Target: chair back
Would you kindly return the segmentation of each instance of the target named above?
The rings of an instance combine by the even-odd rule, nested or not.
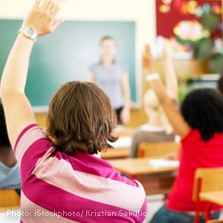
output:
[[[195,201],[199,201],[200,200],[199,197],[200,193],[206,192],[223,191],[223,168],[201,168],[196,171],[196,172],[194,184],[193,196],[193,200]]]
[[[9,189],[2,190],[4,189],[0,190],[0,211],[5,211],[9,209],[18,208],[20,205],[20,197],[16,192],[15,190]]]
[[[175,142],[165,142],[159,143],[155,142],[153,143],[144,143],[140,144],[138,151],[138,157],[143,158],[143,157],[156,158],[161,158],[166,157],[170,155],[177,155],[179,151],[180,146],[181,145]]]

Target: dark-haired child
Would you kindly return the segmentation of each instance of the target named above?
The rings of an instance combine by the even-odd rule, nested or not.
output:
[[[170,98],[163,85],[158,74],[152,73],[150,76],[150,84],[152,88],[156,93],[163,108],[176,134],[180,135],[182,139],[181,142],[180,167],[173,187],[170,193],[166,203],[155,215],[151,221],[151,223],[169,222],[174,223],[193,223],[195,214],[196,206],[192,199],[194,179],[197,168],[223,167],[223,97],[215,89],[203,89],[195,90],[186,97],[181,106],[180,112],[175,102]],[[218,218],[219,216],[220,207],[213,205],[208,207],[212,212],[212,218]],[[207,207],[207,203],[199,206],[200,211],[205,211]],[[201,216],[201,222],[204,222],[204,218]]]

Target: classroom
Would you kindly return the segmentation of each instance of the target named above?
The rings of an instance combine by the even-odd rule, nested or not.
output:
[[[0,205],[0,223],[101,223],[223,223],[223,18],[223,0],[93,0],[0,0]]]

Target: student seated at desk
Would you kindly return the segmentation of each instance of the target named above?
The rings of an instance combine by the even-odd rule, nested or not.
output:
[[[142,223],[145,218],[147,203],[144,190],[140,183],[120,175],[110,164],[96,156],[97,152],[108,147],[110,142],[115,140],[111,133],[115,125],[113,110],[109,100],[102,90],[92,83],[84,82],[70,82],[61,87],[55,95],[49,105],[47,134],[37,125],[31,105],[24,92],[27,78],[30,56],[37,36],[45,35],[55,30],[57,26],[57,16],[60,10],[59,1],[49,0],[37,0],[24,23],[22,28],[11,51],[4,70],[1,85],[2,100],[6,116],[6,121],[11,143],[14,147],[15,152],[20,168],[22,189],[21,208],[24,212],[28,211],[28,215],[22,215],[22,221],[28,223],[44,223],[55,222],[60,223],[83,222],[88,223],[99,222],[121,222]]]
[[[181,145],[180,164],[179,171],[172,189],[169,195],[166,203],[155,215],[151,221],[151,223],[169,222],[174,223],[193,223],[194,219],[195,211],[197,207],[192,199],[195,172],[198,168],[213,167],[223,167],[223,98],[215,89],[201,89],[192,91],[184,100],[181,106],[181,111],[178,110],[178,106],[176,104],[168,95],[160,79],[158,74],[151,74],[150,81],[150,85],[155,92],[175,132],[181,136]],[[200,204],[198,208],[202,211],[206,211],[207,207],[212,211],[212,217],[217,220],[221,207],[213,205]],[[199,222],[204,222],[203,216]]]
[[[132,141],[130,149],[130,156],[133,157],[137,157],[140,144],[143,143],[167,142],[173,142],[175,139],[175,134],[173,134],[172,129],[168,122],[165,115],[163,113],[161,114],[162,110],[160,106],[159,102],[153,90],[148,90],[144,98],[144,102],[145,110],[149,117],[148,116],[149,121],[148,123],[143,125],[137,129],[137,131],[133,134]]]
[[[12,151],[8,137],[6,126],[4,113],[3,108],[1,102],[0,103],[0,190],[3,189],[14,189],[18,192],[19,192],[20,184],[19,172],[17,163],[13,151]]]
[[[163,111],[158,99],[156,95],[152,89],[149,89],[146,93],[144,97],[144,109],[148,117],[148,123],[144,125],[137,129],[137,130],[133,136],[132,141],[130,152],[131,157],[137,157],[139,147],[141,143],[166,142],[173,142],[175,139],[175,134],[174,134],[166,116]],[[177,78],[173,63],[172,56],[172,50],[169,44],[166,39],[164,51],[164,62],[166,75],[165,82],[168,93],[173,100],[177,101],[178,97],[178,85]],[[150,65],[150,69],[153,69],[153,65],[154,63],[153,58],[151,55],[150,49],[148,46],[148,53],[151,59]]]

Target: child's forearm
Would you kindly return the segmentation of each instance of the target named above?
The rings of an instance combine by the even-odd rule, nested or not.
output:
[[[29,64],[29,62],[34,42],[21,34],[19,34],[13,47],[8,58],[7,63],[4,70],[1,83],[1,95],[3,98],[5,94],[17,94],[15,93],[23,94],[25,90],[25,87],[26,83]]]
[[[129,81],[128,74],[125,74],[123,78],[123,84],[122,82],[123,87],[123,91],[124,101],[125,105],[124,103],[125,108],[128,108],[129,109],[131,105],[130,92]]]
[[[178,90],[178,83],[177,76],[176,74],[174,65],[173,60],[171,57],[167,57],[164,62],[165,74],[165,78],[166,88],[169,95],[172,98],[176,100],[177,100]]]
[[[19,134],[28,124],[32,123],[36,123],[33,111],[31,105],[29,101],[25,95],[25,87],[27,79],[28,69],[31,54],[35,39],[38,36],[46,35],[51,32],[55,31],[59,24],[57,21],[57,16],[60,9],[57,1],[51,0],[36,0],[31,10],[26,18],[23,23],[22,33],[18,35],[14,45],[9,55],[3,74],[1,84],[1,96],[5,114],[7,126],[8,134],[10,139],[11,145],[15,145],[17,138]]]
[[[190,128],[186,122],[184,120],[181,114],[178,109],[176,102],[168,95],[164,86],[159,78],[154,77],[149,81],[151,88],[155,91],[161,105],[167,117],[175,132],[181,136],[182,137],[186,136],[188,133],[190,129]]]
[[[152,89],[156,94],[161,105],[163,105],[166,101],[167,100],[171,100],[168,95],[165,87],[158,75],[159,74],[154,73],[153,75],[152,73],[152,79],[148,79],[149,83],[149,84]],[[151,78],[151,76],[148,77]]]
[[[173,51],[171,43],[167,40],[165,40],[164,58],[165,79],[165,81],[167,92],[170,97],[175,100],[177,100],[178,92],[178,82],[176,73],[173,58]]]

